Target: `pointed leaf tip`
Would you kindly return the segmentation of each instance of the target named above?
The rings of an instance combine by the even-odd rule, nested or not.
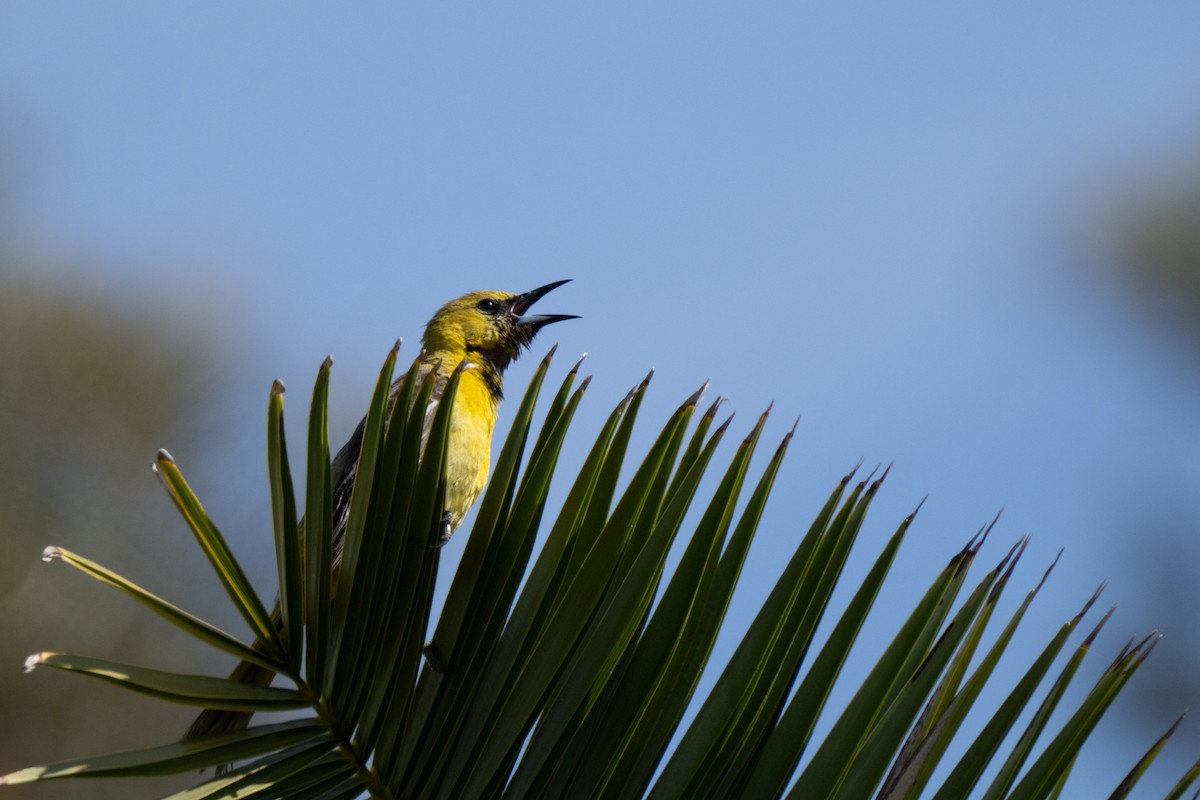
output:
[[[743,444],[748,444],[753,440],[761,433],[770,414],[773,406],[773,400],[764,412],[758,418],[753,429],[743,440]]]
[[[1142,664],[1163,636],[1156,630],[1152,630],[1149,634],[1135,644],[1135,639],[1131,637],[1108,667],[1109,672],[1121,669],[1125,660],[1133,660],[1135,667]]]
[[[62,549],[57,546],[48,546],[43,551],[41,557],[44,562],[49,562],[54,559],[62,557],[63,553]]]
[[[872,497],[877,494],[882,485],[887,475],[887,470],[885,469],[884,473],[878,478],[871,481],[869,475],[867,481],[864,481],[864,484],[869,483],[866,493],[868,497]],[[890,466],[886,469],[890,469]]]
[[[1064,551],[1061,547],[1054,559],[1047,568],[1038,584],[1034,590],[1035,592],[1039,591],[1046,581],[1052,571],[1059,561]]]
[[[928,494],[925,494],[914,509],[905,519],[906,524],[911,524],[925,503],[928,498]]]
[[[1093,629],[1088,635],[1080,646],[1081,649],[1087,650],[1098,636],[1101,630],[1116,610],[1115,604],[1105,613]]]
[[[974,534],[964,547],[960,555],[977,552],[982,546],[983,542],[986,538],[988,526],[984,525]]]
[[[1168,739],[1173,735],[1188,713],[1185,709],[1178,717],[1162,737],[1164,740]]]
[[[272,383],[270,392],[272,396],[281,395],[286,391],[286,387],[284,383],[281,379],[275,379]]]
[[[1029,536],[1023,536],[1013,545],[997,567],[997,571],[1003,570],[1000,581],[994,589],[997,594],[1001,584],[1005,583],[1009,580],[1028,545],[1029,541]]]
[[[1032,537],[1030,534],[1023,535],[1020,540],[1020,548],[1016,557],[1018,561],[1021,558],[1031,542]]]
[[[320,370],[327,371],[330,369],[334,362],[332,354],[328,354],[320,366]]]
[[[1087,614],[1090,609],[1100,596],[1107,586],[1107,580],[1101,582],[1097,589],[1071,621],[1072,625],[1078,623],[1081,618]]]
[[[789,446],[795,434],[795,428],[794,426],[787,432],[786,432],[781,442],[780,447],[785,448]]]
[[[983,532],[983,538],[985,541],[987,537],[998,522],[1004,510],[1003,504],[998,510],[992,521],[986,526]]]
[[[1116,656],[1106,669],[1112,671],[1118,667],[1121,661],[1126,659],[1134,645],[1135,637],[1131,636],[1122,647]],[[1091,642],[1089,641],[1085,645]]]
[[[686,399],[682,405],[684,407],[690,406],[693,407],[697,404],[710,384],[706,381],[702,386]]]
[[[879,485],[883,483],[886,479],[891,470],[894,465],[894,462],[890,462],[884,469],[882,473],[879,478],[875,481],[875,485]]]
[[[568,372],[572,375],[577,374],[583,362],[587,356],[587,353],[583,353]]]
[[[1139,649],[1144,647],[1141,652],[1136,662],[1140,664],[1146,660],[1152,651],[1163,638],[1163,634],[1156,630],[1154,630],[1138,645]]]

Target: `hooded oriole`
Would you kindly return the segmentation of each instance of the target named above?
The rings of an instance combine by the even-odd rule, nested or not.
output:
[[[502,373],[543,326],[576,317],[572,315],[531,315],[526,312],[539,298],[568,281],[558,281],[521,294],[492,291],[473,292],[444,304],[427,324],[422,338],[423,352],[418,378],[422,379],[434,370],[438,371],[426,415],[425,438],[428,434],[435,410],[450,376],[462,361],[466,362],[454,400],[447,454],[443,537],[447,540],[482,491],[489,469],[491,440],[502,391]],[[339,570],[345,529],[364,428],[365,418],[332,461],[334,585]],[[185,739],[245,728],[252,713],[212,709],[202,712],[188,730]],[[267,686],[274,677],[273,671],[243,660],[230,676],[231,680]],[[389,404],[394,401],[403,386],[404,376],[390,388]],[[279,620],[278,609],[272,619]]]

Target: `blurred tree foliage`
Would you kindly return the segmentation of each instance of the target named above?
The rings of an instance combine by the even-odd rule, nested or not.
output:
[[[0,572],[0,756],[6,768],[28,762],[73,740],[82,747],[98,737],[127,746],[164,738],[182,728],[185,715],[93,686],[45,681],[20,674],[23,659],[38,648],[83,641],[102,651],[146,652],[146,615],[118,594],[42,564],[38,555],[49,542],[70,542],[82,551],[110,553],[141,576],[153,576],[160,590],[185,604],[194,562],[184,554],[186,540],[150,469],[155,449],[167,443],[196,457],[206,449],[198,409],[215,405],[206,373],[215,365],[216,344],[197,319],[153,310],[57,279],[38,278],[39,266],[12,254],[0,253]],[[20,797],[105,797],[106,785],[24,788]],[[117,716],[139,715],[145,725],[112,724]],[[188,651],[170,654],[181,665],[187,663]],[[78,272],[55,265],[55,276]],[[114,784],[111,797],[123,795]]]
[[[1129,287],[1169,316],[1169,320],[1178,323],[1180,335],[1185,336],[1192,351],[1200,355],[1200,163],[1179,170],[1169,179],[1134,190],[1110,212],[1107,243],[1119,273]]]
[[[1100,250],[1124,295],[1160,333],[1159,341],[1174,346],[1176,361],[1191,367],[1180,372],[1178,384],[1192,394],[1200,375],[1200,159],[1173,156],[1164,175],[1134,180],[1106,203],[1101,214]],[[1195,708],[1200,697],[1200,593],[1195,577],[1200,553],[1200,507],[1196,494],[1161,490],[1149,515],[1131,512],[1128,519],[1115,521],[1120,526],[1121,558],[1129,558],[1146,572],[1140,601],[1167,636],[1147,679],[1133,688],[1140,701],[1128,705],[1153,727],[1164,710],[1185,704]],[[1152,452],[1142,462],[1146,486],[1161,486],[1164,472],[1175,476],[1190,469],[1193,475],[1200,464],[1165,463]],[[1181,729],[1181,738],[1200,742],[1194,723]]]

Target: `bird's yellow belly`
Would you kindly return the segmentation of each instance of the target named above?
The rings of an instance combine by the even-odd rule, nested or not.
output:
[[[457,527],[482,490],[488,475],[490,460],[490,447],[495,415],[495,403],[482,380],[468,380],[471,372],[467,372],[460,383],[452,417],[447,460],[446,510],[452,530]]]

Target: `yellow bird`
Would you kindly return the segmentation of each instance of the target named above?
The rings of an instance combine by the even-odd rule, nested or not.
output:
[[[502,375],[506,368],[547,324],[577,318],[573,315],[534,315],[526,313],[537,300],[568,281],[561,280],[518,295],[499,291],[476,291],[444,304],[427,324],[422,338],[423,354],[418,376],[421,380],[433,370],[438,371],[426,415],[424,435],[427,439],[435,410],[449,378],[462,361],[467,363],[458,386],[451,417],[447,457],[443,541],[448,540],[484,487],[489,472],[491,439],[502,392]],[[339,570],[346,524],[365,423],[365,418],[335,457],[331,466],[334,522],[333,541],[334,584]],[[252,713],[210,709],[201,713],[189,728],[184,740],[245,728]],[[243,660],[230,676],[231,680],[267,686],[274,677],[273,671]],[[403,376],[390,389],[389,404],[394,401],[403,386]],[[279,624],[278,608],[272,618]]]

